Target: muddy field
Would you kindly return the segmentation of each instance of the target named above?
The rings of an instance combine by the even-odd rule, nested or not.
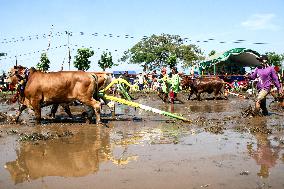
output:
[[[33,111],[25,111],[21,117],[21,124],[15,124],[10,121],[12,116],[16,114],[17,104],[8,104],[4,98],[0,102],[0,188],[6,189],[13,188],[24,188],[31,189],[35,188],[64,189],[93,188],[140,189],[153,188],[174,189],[204,188],[225,189],[268,189],[272,188],[279,189],[284,188],[284,111],[271,106],[269,117],[241,117],[241,111],[252,103],[252,99],[243,99],[229,96],[229,100],[220,100],[186,101],[186,96],[179,96],[186,102],[182,104],[166,105],[154,94],[140,94],[136,102],[163,110],[180,114],[187,118],[192,120],[192,123],[186,123],[163,116],[122,105],[116,105],[116,117],[112,118],[108,109],[103,107],[102,118],[105,123],[104,125],[87,124],[81,119],[82,107],[78,106],[70,107],[75,118],[71,119],[60,109],[54,120],[46,116],[50,110],[49,106],[42,110],[45,119],[41,125],[34,125]],[[269,98],[268,105],[273,100]]]

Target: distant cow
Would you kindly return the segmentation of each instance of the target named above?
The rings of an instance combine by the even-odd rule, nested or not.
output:
[[[198,100],[202,100],[201,99],[200,97],[201,93],[207,92],[209,94],[211,94],[213,91],[214,93],[215,99],[216,99],[218,95],[222,93],[223,86],[225,85],[225,82],[221,79],[217,77],[201,78],[192,78],[188,76],[184,76],[182,82],[182,88],[185,89],[190,88],[190,93],[188,97],[188,99],[189,101],[193,93],[195,94]]]
[[[77,100],[88,106],[92,107],[95,112],[96,116],[96,122],[100,124],[100,110],[101,106],[99,101],[95,100],[98,92],[98,78],[96,74],[80,71],[65,71],[45,73],[37,71],[34,69],[29,69],[29,75],[26,74],[24,78],[18,75],[16,69],[13,69],[13,71],[9,73],[11,80],[16,77],[19,79],[23,79],[24,82],[18,90],[20,90],[19,100],[20,104],[19,112],[16,117],[17,122],[23,110],[24,110],[28,107],[34,110],[36,118],[37,123],[40,123],[41,117],[41,107],[47,105],[64,103],[68,103]],[[92,115],[88,115],[89,123],[92,119]]]

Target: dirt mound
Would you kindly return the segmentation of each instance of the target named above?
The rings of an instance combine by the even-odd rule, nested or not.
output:
[[[0,122],[5,122],[7,119],[7,115],[4,113],[0,112]]]

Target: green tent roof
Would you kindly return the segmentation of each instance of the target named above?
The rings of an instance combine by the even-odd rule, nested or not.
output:
[[[257,52],[253,50],[244,48],[236,48],[232,49],[223,53],[214,55],[209,57],[208,59],[198,64],[200,68],[204,69],[208,68],[216,64],[223,62],[233,62],[237,63],[242,66],[247,67],[245,66],[250,66],[254,67],[259,65],[259,61],[256,58],[260,56],[261,55]]]

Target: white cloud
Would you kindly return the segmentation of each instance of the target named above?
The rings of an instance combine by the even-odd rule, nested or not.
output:
[[[251,16],[247,19],[247,20],[241,23],[242,26],[248,29],[253,30],[272,30],[274,31],[279,29],[279,26],[278,26],[273,23],[273,19],[276,17],[275,14],[255,14]]]

